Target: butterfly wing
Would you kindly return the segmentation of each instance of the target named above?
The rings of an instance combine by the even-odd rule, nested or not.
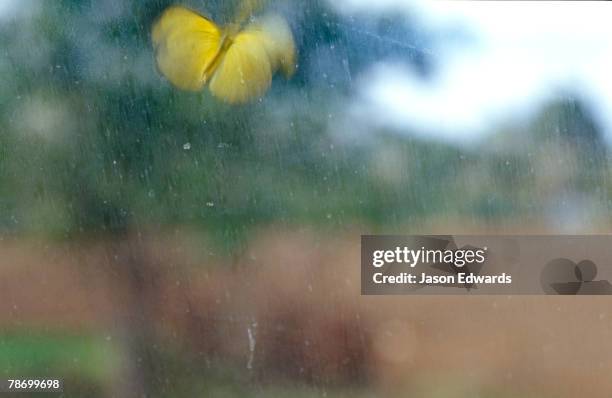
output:
[[[217,97],[229,103],[243,103],[262,96],[270,86],[272,77],[272,69],[265,45],[265,33],[258,29],[248,28],[235,36],[225,52],[210,82],[210,91]]]
[[[293,35],[290,28],[285,19],[278,15],[272,15],[264,16],[259,23],[260,30],[265,33],[264,45],[269,57],[273,71],[280,69],[286,77],[292,76],[295,71],[296,59],[296,53]]]
[[[288,78],[294,72],[295,64],[295,47],[292,33],[286,21],[281,16],[271,15],[263,18],[259,21],[249,24],[244,31],[237,34],[223,55],[219,65],[210,83],[210,90],[216,96],[230,103],[243,103],[263,95],[270,86],[273,73],[280,68]]]
[[[172,84],[181,89],[195,91],[201,89],[206,82],[206,70],[214,62],[220,50],[221,38],[221,33],[218,27],[211,21],[191,10],[178,6],[172,6],[165,11],[153,26],[152,37],[158,67],[161,72]]]

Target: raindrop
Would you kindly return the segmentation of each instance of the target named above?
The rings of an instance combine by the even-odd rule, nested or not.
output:
[[[249,358],[247,364],[247,369],[252,369],[253,362],[254,360],[254,356],[256,345],[256,336],[257,322],[253,322],[252,325],[247,327],[247,332],[249,347]]]

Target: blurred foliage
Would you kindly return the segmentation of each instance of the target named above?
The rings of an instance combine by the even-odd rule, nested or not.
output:
[[[92,397],[103,396],[108,384],[114,375],[113,371],[117,366],[119,355],[119,351],[113,347],[111,342],[98,337],[71,334],[45,333],[33,333],[29,331],[20,330],[0,335],[0,369],[3,378],[26,377],[49,377],[63,379],[66,387],[63,396],[88,396]]]
[[[65,1],[29,2],[3,19],[0,28],[3,56],[0,62],[0,227],[6,231],[41,233],[63,238],[86,232],[117,232],[142,226],[196,225],[214,233],[221,242],[234,242],[260,223],[311,224],[333,228],[361,224],[388,228],[416,225],[431,217],[460,217],[486,221],[537,215],[559,195],[575,192],[593,195],[607,209],[606,190],[601,189],[607,177],[607,158],[599,129],[582,103],[570,97],[552,104],[527,126],[511,126],[488,142],[469,148],[458,148],[439,142],[422,141],[382,130],[371,136],[366,144],[339,140],[329,129],[354,89],[353,80],[363,68],[383,58],[404,61],[426,76],[433,71],[425,51],[430,39],[418,32],[418,22],[392,16],[379,18],[340,15],[325,1],[271,3],[291,21],[300,51],[298,74],[291,82],[278,81],[263,100],[240,107],[221,104],[204,92],[195,94],[176,91],[156,73],[149,41],[150,25],[169,1]],[[228,20],[237,2],[212,1],[186,3],[220,21]],[[568,174],[556,175],[555,161],[568,162]]]

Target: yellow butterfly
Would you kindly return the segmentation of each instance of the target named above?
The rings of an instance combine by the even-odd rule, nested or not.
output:
[[[295,70],[295,46],[292,33],[287,23],[281,16],[275,15],[264,16],[250,23],[242,30],[241,21],[221,28],[209,19],[193,11],[181,6],[172,6],[165,10],[152,28],[152,40],[159,70],[172,84],[181,89],[194,91],[201,90],[207,83],[213,95],[229,103],[242,103],[263,96],[270,86],[273,74],[280,69],[289,78]]]

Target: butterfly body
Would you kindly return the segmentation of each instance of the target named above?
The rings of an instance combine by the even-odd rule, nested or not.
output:
[[[189,9],[179,6],[172,6],[165,10],[153,27],[152,38],[158,67],[162,74],[175,86],[184,90],[199,91],[207,84],[213,95],[229,103],[244,103],[264,95],[271,83],[273,74],[280,68],[288,77],[292,74],[295,66],[295,49],[292,34],[286,22],[282,17],[274,15],[266,16],[257,21],[249,23],[243,29],[239,22],[220,28],[209,19]]]

